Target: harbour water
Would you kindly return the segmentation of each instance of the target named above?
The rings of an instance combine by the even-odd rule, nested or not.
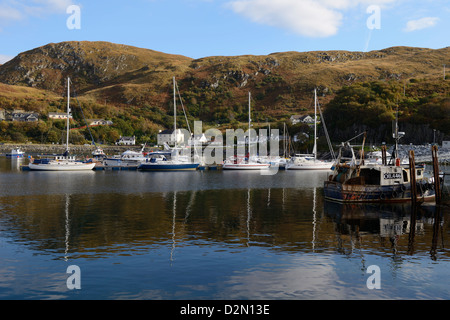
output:
[[[384,299],[450,299],[450,210],[448,206],[427,206],[419,208],[413,217],[409,205],[380,205],[362,206],[331,203],[323,200],[323,183],[327,172],[283,171],[271,176],[248,171],[147,172],[133,171],[44,172],[20,171],[20,165],[28,161],[0,157],[0,299],[38,300],[119,299],[178,300],[225,300]],[[68,266],[79,267],[78,288],[70,288]],[[377,267],[377,278],[372,282],[373,266]],[[448,183],[443,190],[448,193]]]

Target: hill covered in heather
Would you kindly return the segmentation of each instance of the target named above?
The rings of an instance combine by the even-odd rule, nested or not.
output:
[[[395,47],[369,52],[332,51],[282,52],[265,55],[218,56],[197,59],[124,45],[105,42],[63,42],[42,46],[20,54],[0,67],[0,108],[7,109],[20,108],[41,113],[46,128],[40,131],[41,141],[46,133],[41,131],[57,129],[45,116],[51,111],[63,111],[66,81],[67,76],[73,80],[73,89],[86,117],[111,119],[116,124],[109,128],[97,129],[102,140],[111,142],[116,136],[134,134],[143,140],[155,140],[157,131],[171,126],[173,112],[172,79],[176,78],[183,103],[190,120],[202,120],[205,124],[222,128],[244,126],[248,118],[248,92],[252,93],[252,118],[255,125],[265,125],[269,122],[276,126],[286,122],[293,114],[310,114],[313,109],[313,89],[317,88],[320,103],[325,113],[326,122],[335,137],[340,139],[357,130],[373,131],[373,140],[382,138],[380,123],[386,132],[398,108],[401,123],[414,128],[423,124],[426,137],[436,128],[441,139],[450,134],[446,121],[449,113],[449,81],[443,81],[442,65],[450,60],[450,47],[436,50],[423,48]],[[291,131],[300,131],[301,127],[293,127]],[[180,116],[180,125],[185,120]],[[4,133],[3,140],[9,139]]]

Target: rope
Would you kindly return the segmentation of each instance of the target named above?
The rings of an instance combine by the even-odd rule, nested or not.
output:
[[[184,107],[182,99],[180,93],[177,82],[175,82],[177,93],[178,91],[179,100],[180,98],[180,103],[181,103],[184,114],[188,128],[189,133],[192,133],[190,127],[186,112]]]
[[[322,121],[324,128],[327,141],[330,151],[333,161],[337,160],[336,159],[336,158],[332,145],[331,141],[328,134],[327,128],[325,122],[325,120],[323,116],[322,111],[320,107],[320,105],[318,102],[319,111]]]

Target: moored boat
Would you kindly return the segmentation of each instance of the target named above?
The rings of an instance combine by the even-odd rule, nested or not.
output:
[[[35,159],[31,158],[32,162],[29,163],[28,168],[35,171],[86,171],[91,170],[95,167],[95,163],[91,161],[85,161],[77,160],[74,156],[70,156],[66,154],[52,157],[48,157],[40,159]]]
[[[176,118],[177,114],[176,93],[176,82],[175,77],[173,77],[174,119],[174,147],[172,148],[167,147],[165,151],[155,152],[147,154],[146,159],[137,166],[138,170],[147,171],[195,171],[200,166],[200,162],[195,161],[190,155],[184,155],[179,153],[184,149],[178,147],[177,142],[178,141],[177,134],[177,123]]]
[[[34,159],[30,156],[30,162],[28,166],[30,170],[39,171],[83,171],[92,170],[96,164],[91,161],[76,160],[75,156],[69,156],[69,134],[70,130],[69,126],[70,110],[70,77],[67,80],[67,100],[66,135],[66,150],[63,155],[58,155],[58,156],[40,159]]]
[[[241,160],[243,161],[235,160],[228,160],[223,163],[222,169],[225,170],[256,170],[267,169],[272,165],[269,163],[260,163],[256,161],[249,161]]]
[[[249,91],[248,98],[249,115],[248,122],[248,149],[249,151],[245,157],[240,156],[236,156],[231,158],[224,161],[222,167],[223,170],[253,170],[268,169],[271,164],[269,163],[263,162],[250,155],[250,146],[252,142],[251,131],[251,121],[252,123],[251,116],[251,94]],[[241,142],[244,144],[246,142]]]
[[[334,167],[334,171],[324,183],[324,195],[326,199],[341,202],[407,202],[412,201],[412,193],[415,189],[418,202],[431,201],[435,201],[435,196],[434,185],[432,179],[425,177],[424,165],[413,166],[416,184],[412,184],[411,169],[408,167],[400,165],[400,161],[396,161],[392,164],[364,163],[363,159],[357,159],[351,146],[347,143],[342,146],[339,152],[338,159]],[[352,157],[347,161],[343,160],[342,151],[345,147],[351,150]]]
[[[317,159],[317,109],[318,105],[317,98],[317,91],[315,88],[314,93],[315,114],[314,123],[314,145],[312,154],[297,154],[292,157],[285,165],[286,170],[331,170],[334,162],[330,161],[326,161]],[[324,125],[325,132],[328,141],[328,134],[325,126]],[[334,156],[332,148],[330,147],[331,154]],[[324,122],[323,116],[321,121]]]
[[[290,161],[286,163],[286,170],[326,170],[330,171],[334,163],[332,162],[316,159],[315,155],[305,155],[299,154],[293,156]]]
[[[146,162],[141,163],[138,167],[138,170],[147,171],[191,171],[195,170],[199,167],[199,163],[194,163],[184,162],[169,160],[156,160],[153,158]]]
[[[6,157],[13,158],[22,158],[24,156],[25,152],[24,152],[18,147],[13,149],[12,149],[10,153],[6,153]]]
[[[138,167],[141,162],[145,162],[148,158],[144,153],[144,147],[140,151],[126,150],[121,154],[116,156],[108,157],[104,157],[102,162],[104,166],[115,167]]]

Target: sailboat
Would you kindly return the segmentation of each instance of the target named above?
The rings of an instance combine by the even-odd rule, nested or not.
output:
[[[29,169],[39,171],[84,171],[91,170],[96,166],[92,161],[86,162],[80,160],[76,160],[75,156],[70,156],[69,151],[69,133],[70,129],[69,126],[70,104],[70,78],[68,78],[67,85],[67,121],[66,125],[67,129],[66,138],[66,150],[63,155],[55,156],[54,158],[34,159],[30,157]]]
[[[138,167],[139,170],[148,171],[188,171],[195,170],[199,167],[200,163],[195,161],[192,163],[190,157],[183,157],[179,154],[180,150],[177,146],[177,134],[176,117],[177,113],[176,100],[176,84],[175,77],[173,77],[173,84],[174,90],[173,94],[174,106],[174,131],[175,147],[171,151],[172,155],[169,159],[165,154],[157,153],[149,154],[145,160]]]
[[[315,111],[314,128],[314,146],[312,154],[298,154],[294,155],[291,159],[286,165],[286,170],[331,170],[332,166],[333,166],[333,162],[323,161],[317,159],[317,93],[315,88],[314,90]]]
[[[254,170],[267,169],[270,167],[270,163],[263,163],[254,159],[250,155],[250,151],[246,158],[235,157],[232,159],[228,159],[223,163],[222,170]],[[251,142],[252,144],[251,137],[251,94],[249,91],[249,108],[248,131],[248,139],[249,151]]]

